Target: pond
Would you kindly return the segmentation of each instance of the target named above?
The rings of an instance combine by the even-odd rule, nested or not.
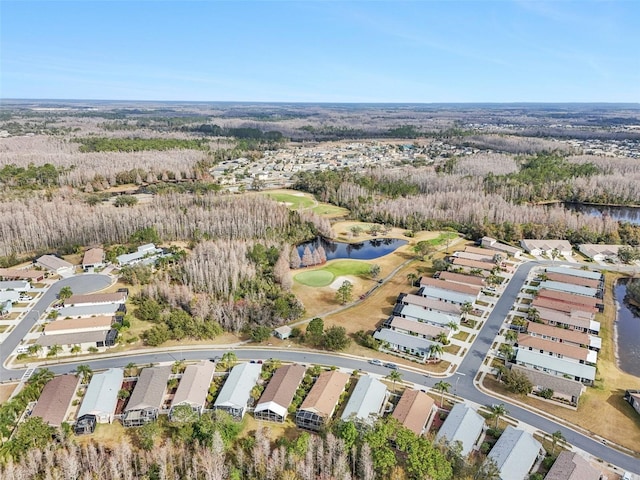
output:
[[[370,260],[384,256],[394,251],[398,248],[408,243],[406,240],[387,238],[372,239],[367,241],[356,243],[350,243],[336,242],[318,236],[315,240],[298,245],[297,249],[302,258],[304,250],[308,245],[314,252],[320,245],[324,248],[326,255],[326,260],[343,259]]]
[[[606,216],[618,221],[623,221],[638,225],[640,225],[640,207],[624,207],[610,206],[588,205],[577,203],[565,203],[564,207],[570,210],[581,213],[585,215],[597,217]]]
[[[622,279],[615,285],[614,292],[617,306],[616,331],[617,355],[620,369],[628,373],[640,377],[640,313],[638,309],[632,310],[626,300],[625,302],[627,279]]]

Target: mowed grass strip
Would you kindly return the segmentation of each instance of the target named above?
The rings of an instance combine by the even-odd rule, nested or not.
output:
[[[307,286],[314,287],[322,287],[330,285],[333,281],[335,277],[334,274],[324,269],[320,269],[318,270],[314,270],[302,272],[294,276],[294,280],[299,283]]]
[[[275,201],[285,203],[291,209],[296,210],[300,208],[304,209],[308,209],[314,206],[315,203],[313,199],[308,197],[304,195],[299,195],[284,193],[266,193],[266,195]]]
[[[345,217],[349,213],[348,209],[325,203],[321,203],[311,210],[317,214],[323,216],[334,218],[335,217]]]

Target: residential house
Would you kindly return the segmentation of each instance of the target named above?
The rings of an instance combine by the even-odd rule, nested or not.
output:
[[[531,305],[538,310],[544,309],[553,310],[570,314],[577,313],[575,314],[583,317],[592,316],[598,313],[598,309],[594,307],[590,307],[579,304],[570,304],[563,301],[549,299],[539,295],[533,299]]]
[[[447,281],[443,279],[437,279],[429,277],[421,277],[419,281],[421,287],[430,287],[430,288],[456,292],[476,297],[481,291],[482,287],[478,285],[465,284]]]
[[[527,348],[517,348],[516,353],[515,363],[543,371],[547,373],[573,379],[581,382],[587,385],[592,385],[595,379],[596,373],[596,369],[594,366],[576,362],[575,360],[562,358],[542,353],[538,350],[534,351]]]
[[[20,292],[12,290],[6,290],[4,291],[0,291],[0,304],[6,304],[8,303],[10,307],[15,303],[19,303],[20,299]]]
[[[20,269],[4,268],[0,268],[0,279],[7,280],[27,280],[33,282],[41,282],[45,277],[44,272],[38,270],[30,269]]]
[[[557,457],[549,471],[544,478],[547,480],[602,480],[602,472],[594,468],[589,461],[576,452],[562,451]]]
[[[492,249],[506,254],[515,258],[520,258],[522,253],[521,249],[499,242],[495,239],[491,237],[486,236],[481,239],[481,243],[482,247]]]
[[[445,303],[451,303],[459,306],[468,303],[472,304],[477,300],[477,295],[471,294],[461,293],[453,290],[437,288],[429,286],[423,286],[418,290],[417,294],[426,298],[428,298],[441,301]],[[454,285],[456,285],[452,282],[445,282]]]
[[[425,361],[429,356],[431,351],[431,347],[435,342],[416,336],[403,333],[385,328],[380,328],[373,333],[373,337],[378,340],[385,343],[391,351],[395,351],[412,355],[419,357],[421,361]]]
[[[404,318],[408,318],[438,326],[443,327],[450,325],[452,323],[459,325],[460,321],[460,317],[433,310],[427,310],[415,305],[410,304],[406,305],[396,305],[393,310],[393,315]]]
[[[527,333],[532,336],[538,337],[549,340],[563,343],[579,347],[588,348],[597,352],[602,348],[602,338],[580,331],[552,326],[547,324],[532,322],[528,322],[527,329]]]
[[[445,271],[439,273],[438,279],[443,280],[449,282],[460,283],[460,284],[477,286],[483,288],[486,284],[485,278],[481,276],[468,275]]]
[[[440,326],[419,321],[408,318],[399,317],[395,316],[391,316],[383,325],[383,326],[392,330],[424,338],[428,340],[433,340],[441,334],[445,334],[447,339],[449,339],[451,334],[451,329]]]
[[[571,378],[567,378],[553,374],[543,372],[543,371],[522,365],[514,365],[510,366],[512,370],[523,374],[529,379],[533,386],[533,392],[539,392],[546,389],[552,390],[554,398],[562,399],[574,406],[577,406],[579,397],[586,390],[586,386],[582,383]]]
[[[238,420],[242,419],[246,411],[248,403],[251,397],[251,391],[258,381],[262,368],[262,364],[247,363],[243,363],[233,367],[226,380],[214,404],[213,408],[217,410],[224,410]]]
[[[198,414],[202,413],[205,407],[209,390],[215,371],[215,363],[208,361],[203,361],[197,364],[188,365],[185,370],[173,398],[168,418],[172,421],[175,408],[179,406],[186,405]]]
[[[36,260],[36,264],[44,269],[49,271],[62,277],[69,277],[73,275],[75,271],[75,267],[70,263],[60,258],[53,255],[43,255]]]
[[[82,263],[82,267],[85,272],[89,272],[94,270],[94,269],[103,267],[105,264],[104,258],[105,258],[104,250],[101,248],[93,248],[86,251],[83,257]]]
[[[78,307],[107,304],[121,304],[125,303],[128,297],[128,293],[125,288],[117,292],[109,293],[88,294],[80,295],[73,295],[63,301],[65,307],[73,306]]]
[[[58,314],[58,318],[75,318],[99,316],[120,316],[126,314],[126,308],[124,304],[112,303],[102,303],[98,304],[95,304],[80,306],[65,307],[57,309]]]
[[[171,367],[167,366],[159,366],[143,369],[126,406],[122,420],[123,425],[126,427],[140,426],[155,420],[158,418],[163,402],[169,378],[171,375]]]
[[[464,253],[476,255],[479,257],[478,260],[483,261],[494,263],[494,259],[495,255],[501,253],[491,249],[484,248],[480,248],[473,246],[465,246]],[[507,257],[503,253],[502,258]],[[473,258],[471,257],[462,257],[465,258]]]
[[[446,314],[450,314],[458,317],[461,313],[459,305],[446,302],[437,299],[429,298],[419,295],[402,293],[398,296],[397,303],[399,304],[408,305],[410,304],[418,306],[427,310],[432,310],[441,312]]]
[[[58,335],[110,330],[111,326],[114,322],[114,317],[106,316],[99,316],[95,317],[87,317],[53,321],[44,325],[44,335]]]
[[[598,352],[585,348],[561,342],[554,341],[536,336],[521,333],[517,338],[516,347],[538,352],[564,359],[586,364],[595,365],[597,361]]]
[[[73,399],[80,382],[80,377],[70,374],[55,377],[46,384],[36,404],[31,413],[31,417],[39,417],[47,424],[53,427],[60,427],[67,419]]]
[[[31,285],[28,281],[22,280],[15,280],[11,281],[0,281],[0,291],[14,291],[22,293],[29,291],[31,289]]]
[[[542,445],[527,432],[508,425],[496,443],[488,454],[488,458],[492,459],[496,464],[498,468],[501,480],[524,480],[528,478],[528,474],[531,469],[543,452]]]
[[[463,457],[466,457],[473,449],[485,426],[485,419],[472,408],[464,403],[457,403],[451,410],[437,434],[435,438],[436,441],[445,442],[451,445],[459,441],[462,448],[460,452]]]
[[[77,420],[74,426],[74,430],[77,435],[93,433],[96,423],[112,423],[118,399],[118,394],[122,386],[124,375],[122,368],[113,368],[101,373],[95,373],[92,377],[77,415]]]
[[[342,421],[347,421],[351,420],[369,424],[373,424],[378,417],[382,412],[387,396],[387,390],[385,385],[377,379],[368,375],[363,375],[359,379],[345,407],[341,417]]]
[[[545,255],[551,257],[554,251],[558,252],[560,256],[569,257],[572,255],[572,247],[569,241],[563,240],[548,240],[524,239],[519,242],[524,250],[532,255],[536,256]]]
[[[579,269],[569,267],[557,266],[546,267],[546,272],[551,273],[556,273],[590,279],[599,280],[599,281],[603,279],[602,273],[595,271]]]
[[[273,334],[276,337],[280,339],[286,339],[290,337],[292,332],[292,328],[288,326],[285,325],[274,329]]]
[[[475,248],[473,247],[467,247],[464,252],[456,252],[452,255],[456,258],[463,259],[487,263],[491,263],[495,267],[496,265],[493,260],[493,257],[495,253],[485,249],[482,253],[474,253],[468,250],[470,248]]]
[[[55,345],[62,347],[62,351],[69,353],[74,346],[80,347],[81,351],[87,351],[93,347],[97,348],[110,347],[114,345],[118,335],[118,331],[114,328],[109,330],[104,330],[87,332],[50,335],[42,335],[36,339],[36,344],[49,349]],[[43,351],[41,355],[46,355],[47,351]]]
[[[550,288],[544,288],[538,291],[538,298],[546,299],[555,302],[560,302],[589,310],[603,311],[604,307],[603,300],[599,298],[581,295],[577,293],[573,293],[565,291],[549,289]],[[589,287],[573,286],[577,288],[587,288]],[[568,286],[568,284],[562,284]]]
[[[158,256],[162,254],[163,250],[150,243],[138,247],[136,252],[116,256],[118,265],[121,266],[133,265],[139,263],[149,264],[150,263],[154,263]]]
[[[301,405],[295,416],[295,422],[298,427],[314,431],[318,431],[322,429],[331,418],[338,404],[341,395],[350,378],[349,374],[340,372],[336,370],[321,373]]]
[[[579,244],[579,251],[589,258],[597,262],[610,261],[617,261],[618,251],[622,245],[614,245],[592,244]]]
[[[600,289],[602,288],[603,284],[602,280],[598,279],[593,279],[558,273],[548,272],[545,273],[547,280],[553,281],[560,282],[567,284],[579,285],[591,288]]]
[[[436,410],[435,403],[433,399],[425,393],[420,391],[406,388],[392,413],[392,417],[417,435],[421,435],[427,430],[427,426]]]
[[[595,316],[593,313],[587,313],[576,310],[572,310],[565,312],[548,308],[542,306],[542,301],[537,306],[535,300],[533,304],[537,311],[541,321],[545,324],[553,326],[587,333],[593,335],[598,335],[600,328],[600,322],[594,320]]]
[[[594,288],[586,287],[578,285],[565,283],[548,280],[540,282],[539,289],[542,290],[551,290],[568,293],[581,296],[594,298],[598,296],[599,290]]]
[[[486,262],[464,258],[459,257],[455,257],[452,261],[455,270],[456,267],[463,271],[470,272],[474,270],[480,270],[484,276],[488,276],[497,266],[496,264],[490,262]]]
[[[288,410],[292,402],[296,392],[302,381],[306,373],[306,369],[303,365],[293,364],[278,368],[274,373],[269,383],[263,392],[254,410],[254,417],[259,420],[278,422],[283,423],[287,416]]]

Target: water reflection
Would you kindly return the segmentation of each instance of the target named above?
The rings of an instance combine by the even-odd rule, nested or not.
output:
[[[630,306],[627,300],[625,300],[627,279],[622,279],[616,285],[614,289],[615,298],[618,308],[616,321],[617,339],[617,352],[619,361],[619,365],[622,370],[633,375],[640,377],[640,311]]]
[[[613,219],[619,221],[624,221],[635,224],[640,225],[640,207],[619,207],[607,206],[587,205],[576,203],[565,203],[564,207],[570,210],[581,213],[585,215],[597,217],[608,216]]]
[[[297,247],[300,256],[303,255],[305,247],[309,246],[312,251],[321,246],[324,248],[327,260],[340,259],[350,259],[369,260],[381,257],[394,251],[401,246],[407,244],[406,240],[390,238],[376,238],[364,242],[352,243],[335,242],[319,237],[314,240],[302,244]]]

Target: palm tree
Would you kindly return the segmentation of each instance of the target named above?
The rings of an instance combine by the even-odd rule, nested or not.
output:
[[[530,307],[527,311],[527,319],[532,322],[536,323],[540,321],[540,315],[538,311],[535,307]]]
[[[33,344],[28,347],[28,354],[31,356],[39,356],[43,349],[42,345],[38,344]]]
[[[62,347],[59,345],[55,344],[51,346],[50,345],[47,355],[47,357],[56,357],[57,359],[58,354],[62,351]]]
[[[70,286],[65,286],[63,287],[62,287],[58,294],[58,298],[63,301],[69,298],[73,295],[73,292]]]
[[[491,413],[490,418],[495,418],[495,427],[497,430],[499,419],[503,416],[504,416],[508,414],[508,412],[505,407],[504,404],[495,404],[490,407],[490,409]]]
[[[473,306],[471,302],[464,302],[460,307],[461,316],[462,322],[466,322],[468,314],[473,311]]]
[[[185,361],[183,360],[177,360],[173,363],[172,368],[172,372],[173,374],[177,374],[183,372],[186,367],[185,366]]]
[[[502,344],[501,344],[499,348],[499,352],[504,356],[505,360],[505,361],[509,361],[512,357],[514,352],[514,348],[510,344],[504,343]]]
[[[560,256],[560,251],[556,248],[554,248],[550,253],[550,255],[553,261]]]
[[[82,383],[86,383],[85,384],[89,382],[92,376],[93,372],[90,366],[85,364],[81,365],[77,365],[79,366],[76,368],[77,375],[81,377],[82,381]]]
[[[442,355],[444,351],[442,345],[439,343],[433,343],[429,348],[429,356],[435,358],[440,358]]]
[[[446,325],[451,331],[455,332],[459,330],[459,325],[454,321],[450,321],[452,322],[448,322]]]
[[[551,456],[553,456],[555,451],[555,449],[558,443],[562,442],[566,439],[565,438],[560,430],[558,430],[551,435],[552,445],[552,449]]]
[[[419,278],[417,274],[413,272],[412,272],[408,274],[407,275],[407,279],[409,283],[411,286],[415,286],[415,284],[418,279]]]
[[[391,372],[384,378],[387,378],[393,382],[393,389],[395,392],[395,385],[397,381],[401,381],[402,377],[402,374],[397,370],[391,370]]]
[[[514,330],[509,329],[505,334],[505,339],[512,344],[518,339],[518,332],[517,332]]]
[[[71,348],[70,353],[71,353],[75,355],[81,353],[82,349],[83,348],[79,345],[75,345]]]
[[[447,333],[443,332],[439,332],[434,339],[434,340],[442,344],[442,345],[446,345],[450,343],[449,339],[448,338]]]
[[[27,383],[30,385],[34,385],[41,388],[52,379],[53,379],[55,375],[51,370],[45,368],[43,369],[39,369],[32,374]]]
[[[452,385],[444,381],[439,381],[434,385],[434,389],[441,392],[441,403],[440,405],[442,409],[444,405],[444,393],[448,392]]]
[[[125,375],[128,377],[135,376],[132,374],[136,373],[137,367],[135,363],[131,362],[125,366]]]
[[[237,361],[237,357],[235,353],[230,351],[226,351],[222,356],[222,360],[221,358],[222,363],[224,363],[226,369],[230,370]]]

